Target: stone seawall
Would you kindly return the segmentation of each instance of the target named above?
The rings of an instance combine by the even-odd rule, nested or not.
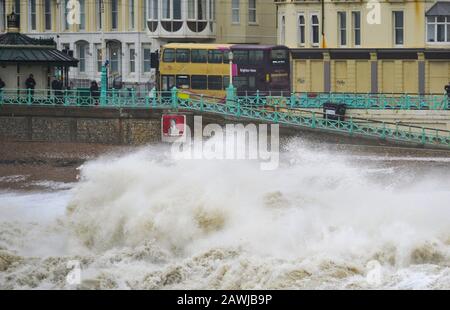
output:
[[[3,107],[0,112],[0,139],[11,141],[34,141],[57,142],[90,143],[113,144],[141,144],[159,142],[161,138],[160,113],[144,114],[140,113],[140,117],[121,111],[97,110],[83,110],[67,109],[63,110],[45,109],[13,109]]]

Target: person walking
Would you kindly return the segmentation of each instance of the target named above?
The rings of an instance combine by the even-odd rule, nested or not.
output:
[[[32,75],[31,73],[25,82],[25,84],[28,94],[31,96],[31,100],[34,96],[34,92],[36,84],[36,81],[34,79],[33,73]]]

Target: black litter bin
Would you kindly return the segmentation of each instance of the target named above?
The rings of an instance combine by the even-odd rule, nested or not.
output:
[[[332,120],[336,120],[343,121],[345,120],[346,106],[345,104],[328,102],[323,104],[323,110],[324,116],[322,117]]]

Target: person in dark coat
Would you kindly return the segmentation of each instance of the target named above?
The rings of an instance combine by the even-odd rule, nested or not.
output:
[[[63,104],[63,91],[62,93],[63,83],[58,79],[54,79],[51,86],[52,86],[52,90],[53,90],[57,105],[58,104]]]
[[[26,88],[29,93],[31,96],[32,98],[34,95],[34,91],[36,84],[33,74],[30,74],[26,81],[25,82]]]
[[[3,98],[3,89],[6,85],[4,81],[0,78],[0,103],[2,102]]]
[[[100,97],[100,93],[98,85],[96,81],[92,81],[91,84],[90,88],[91,98],[92,98],[95,105],[98,105],[99,97]]]
[[[444,88],[446,93],[449,98],[450,98],[450,81]]]

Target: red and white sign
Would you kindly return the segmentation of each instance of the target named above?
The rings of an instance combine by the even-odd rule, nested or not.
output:
[[[162,132],[162,142],[173,142],[180,138],[185,137],[186,131],[186,115],[170,114],[166,114],[162,116],[161,126]]]

